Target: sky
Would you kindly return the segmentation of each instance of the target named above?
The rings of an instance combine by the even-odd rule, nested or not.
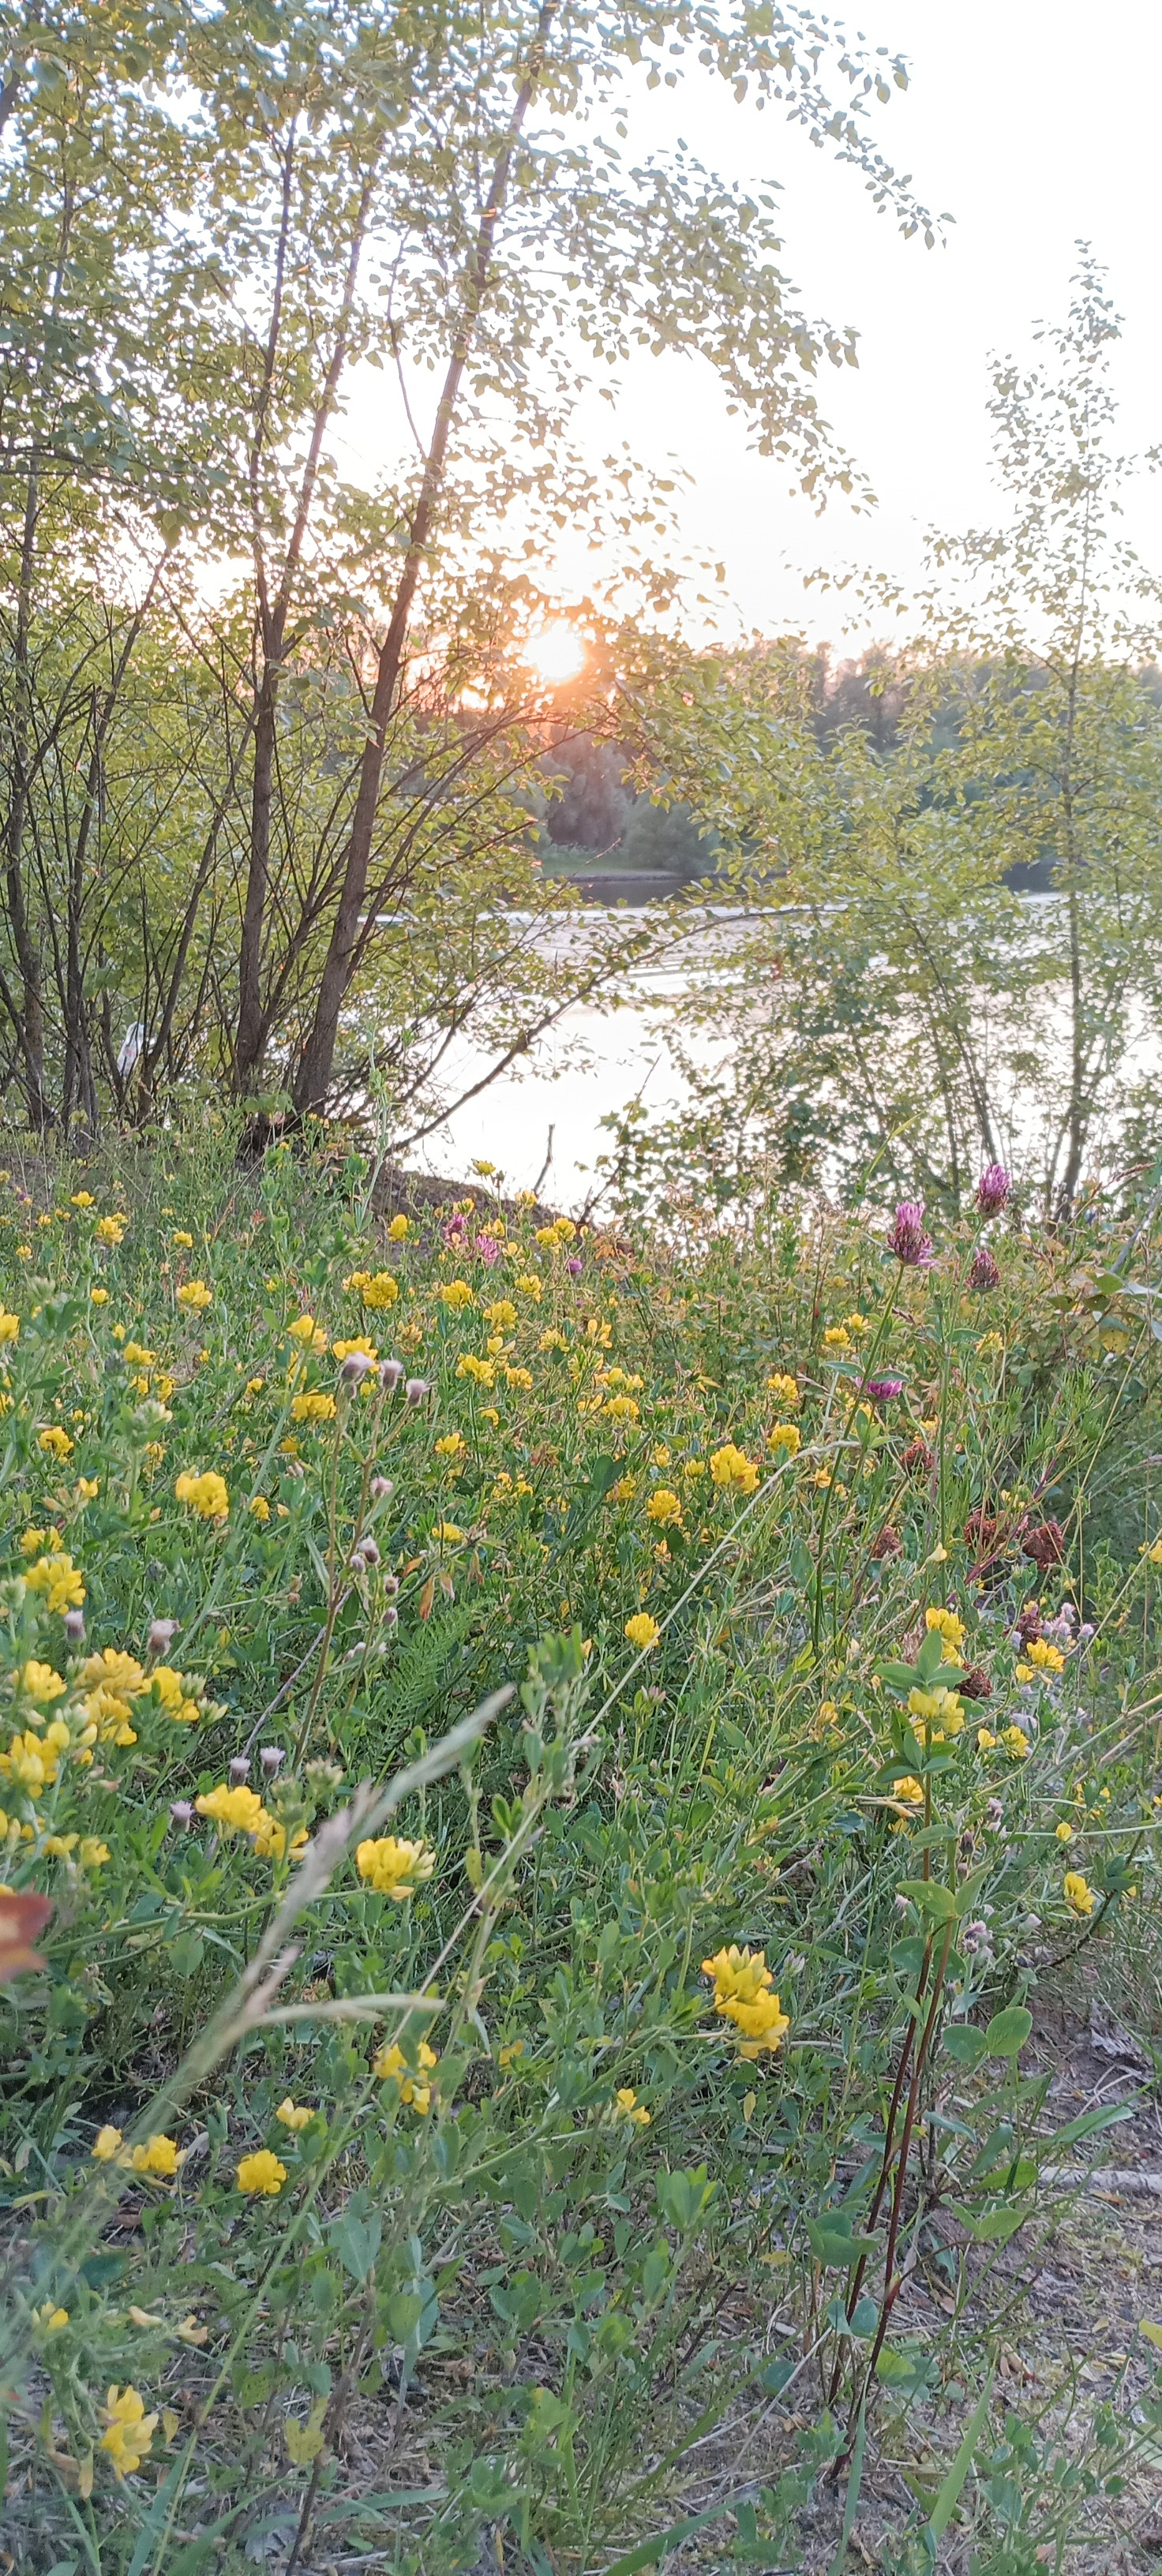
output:
[[[1034,323],[1064,318],[1077,239],[1087,239],[1106,268],[1125,336],[1115,356],[1122,447],[1139,451],[1162,437],[1158,358],[1157,102],[1162,83],[1162,13],[1157,0],[1123,0],[1107,20],[1077,0],[873,0],[845,22],[910,59],[911,87],[873,120],[880,148],[932,209],[955,217],[937,249],[903,241],[889,216],[878,216],[857,175],[816,152],[798,130],[734,104],[725,86],[693,82],[649,102],[659,141],[679,133],[704,162],[743,183],[779,178],[786,266],[807,311],[859,332],[860,369],[823,370],[820,402],[879,496],[874,516],[857,518],[840,498],[818,519],[808,501],[789,495],[781,467],[750,453],[709,368],[675,358],[634,362],[615,424],[642,460],[660,469],[673,454],[695,477],[680,503],[683,538],[694,550],[722,560],[734,616],[766,634],[800,630],[848,649],[869,638],[845,601],[803,589],[807,570],[870,563],[905,584],[919,577],[924,527],[964,528],[995,516],[987,412],[990,352],[1032,356]],[[1144,476],[1128,502],[1125,534],[1162,570],[1162,476]],[[602,405],[592,433],[609,439],[609,414]]]

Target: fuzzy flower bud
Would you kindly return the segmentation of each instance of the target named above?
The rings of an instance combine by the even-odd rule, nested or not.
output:
[[[395,1392],[404,1376],[404,1364],[396,1358],[390,1358],[380,1363],[379,1372],[380,1383],[389,1395]]]
[[[244,1754],[232,1757],[228,1765],[228,1775],[231,1785],[238,1786],[242,1784],[248,1779],[251,1766],[248,1758]]]
[[[364,1352],[350,1352],[342,1362],[339,1374],[341,1384],[352,1387],[358,1386],[369,1374],[374,1364],[369,1355]]]
[[[393,1480],[382,1475],[377,1475],[371,1480],[370,1489],[371,1498],[377,1502],[388,1499],[394,1491],[394,1484]]]
[[[369,1533],[360,1538],[356,1552],[366,1567],[375,1567],[380,1561],[380,1550],[375,1540]]]
[[[268,1780],[277,1776],[286,1757],[284,1748],[271,1744],[260,1748],[260,1761],[263,1774]]]
[[[63,1623],[65,1637],[70,1644],[78,1644],[84,1640],[86,1632],[83,1611],[78,1608],[72,1608],[66,1612]]]
[[[184,1831],[189,1829],[193,1823],[194,1811],[192,1803],[188,1800],[179,1798],[170,1804],[169,1813],[171,1821],[176,1828]]]
[[[157,1618],[152,1621],[147,1638],[147,1650],[150,1655],[166,1655],[179,1623],[171,1619]]]
[[[1009,1197],[1012,1186],[1011,1176],[1003,1166],[994,1162],[985,1169],[979,1180],[976,1197],[977,1210],[985,1217],[999,1213],[1004,1207]]]
[[[405,1384],[405,1397],[410,1406],[418,1408],[431,1391],[429,1382],[420,1378],[408,1378]]]
[[[923,1225],[924,1202],[905,1202],[898,1203],[893,1226],[888,1236],[888,1248],[904,1267],[928,1268],[934,1260],[934,1246]]]
[[[983,1245],[977,1250],[969,1271],[969,1287],[976,1291],[982,1292],[994,1289],[1000,1284],[1000,1269],[990,1249]]]

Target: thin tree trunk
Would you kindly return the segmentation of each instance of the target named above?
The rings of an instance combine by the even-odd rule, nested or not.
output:
[[[29,471],[21,549],[15,645],[12,781],[6,836],[6,883],[9,923],[22,985],[16,1023],[22,1058],[22,1077],[31,1128],[42,1135],[53,1122],[44,1089],[44,1019],[41,957],[29,921],[23,881],[23,852],[30,782],[29,742],[31,718],[29,643],[38,510],[38,479],[34,466]]]
[[[515,149],[543,68],[547,41],[560,0],[542,0],[530,53],[480,219],[463,302],[437,412],[396,599],[380,655],[340,893],[312,1023],[304,1042],[293,1086],[294,1107],[300,1116],[321,1109],[331,1082],[340,1015],[353,973],[370,867],[388,729],[392,717],[414,599],[445,478],[447,452],[462,383],[492,273],[496,228],[506,203]]]
[[[235,1089],[245,1097],[259,1080],[272,1017],[262,995],[262,957],[270,872],[270,844],[277,731],[277,701],[287,648],[287,632],[292,596],[316,488],[323,442],[346,360],[355,295],[376,171],[365,176],[354,225],[334,344],[314,420],[292,529],[277,595],[269,600],[262,555],[258,479],[278,343],[289,232],[294,135],[291,131],[285,161],[275,293],[250,464],[251,500],[262,666],[257,696],[249,861],[239,956],[239,1002],[234,1071]]]

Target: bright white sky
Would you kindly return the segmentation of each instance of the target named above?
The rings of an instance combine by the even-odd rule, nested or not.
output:
[[[910,59],[912,82],[873,122],[882,150],[932,208],[956,217],[942,249],[905,241],[865,194],[858,176],[819,155],[795,129],[733,104],[728,91],[696,82],[653,98],[658,134],[679,133],[705,163],[744,181],[781,177],[785,264],[809,311],[860,333],[860,370],[824,371],[820,401],[880,497],[874,518],[856,518],[840,499],[817,521],[809,504],[787,494],[779,465],[750,456],[710,372],[674,359],[637,363],[616,426],[638,455],[657,467],[675,451],[697,479],[681,510],[689,543],[726,564],[728,590],[746,627],[838,638],[848,609],[802,590],[802,572],[818,564],[872,563],[905,582],[918,573],[924,526],[965,527],[995,514],[989,474],[988,359],[992,350],[1032,356],[1032,323],[1064,317],[1076,239],[1091,240],[1126,326],[1115,367],[1123,401],[1120,444],[1137,451],[1162,438],[1162,403],[1158,400],[1157,103],[1162,87],[1162,13],[1157,0],[1123,0],[1105,21],[1079,0],[867,0],[863,9],[834,13]],[[1162,569],[1162,477],[1145,476],[1130,497],[1125,534]],[[609,411],[595,404],[594,436],[609,438]],[[649,144],[635,119],[629,150]]]

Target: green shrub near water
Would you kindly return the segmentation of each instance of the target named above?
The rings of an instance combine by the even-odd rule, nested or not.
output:
[[[372,2563],[407,2569],[643,2567],[687,2539],[697,2565],[801,2563],[812,2495],[848,2496],[912,2413],[931,2441],[899,2563],[933,2564],[954,2514],[982,2517],[1000,2551],[1101,2525],[1117,2463],[1156,2409],[1140,2389],[1074,2447],[1066,2486],[1021,2422],[987,2412],[998,2265],[1012,2236],[1035,2256],[1101,2108],[1052,2135],[1044,2078],[1021,2063],[1038,1979],[1089,1942],[1148,1941],[1155,1921],[1154,1529],[1148,1501],[1157,1380],[1148,1234],[1075,1245],[974,1218],[912,1268],[887,1251],[884,1221],[787,1220],[666,1250],[468,1208],[377,1226],[359,1158],[309,1171],[284,1149],[251,1181],[174,1143],[139,1161],[8,1188],[0,1244],[4,1384],[3,1879],[52,1903],[33,1966],[4,1989],[7,2518],[20,2566],[114,2571]],[[1000,1284],[968,1284],[986,1231]],[[941,2293],[917,2324],[915,2281]]]

